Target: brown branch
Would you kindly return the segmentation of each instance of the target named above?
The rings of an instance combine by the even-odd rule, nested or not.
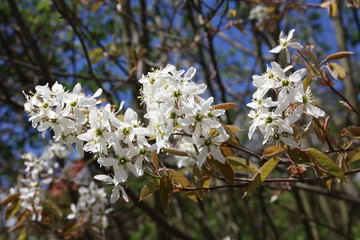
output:
[[[134,205],[137,207],[141,209],[160,225],[167,231],[171,234],[178,238],[187,240],[191,240],[193,239],[184,232],[180,230],[173,225],[168,222],[160,213],[156,211],[143,201],[139,201],[139,199],[137,195],[129,188],[128,189],[127,187],[126,192],[133,201]]]
[[[240,188],[248,186],[253,180],[254,179],[240,178],[235,178],[235,180],[240,181],[243,183],[234,184],[230,184],[218,186],[210,187],[186,187],[178,188],[181,190],[186,191],[201,190],[205,190],[210,191],[225,188]],[[323,176],[311,178],[276,178],[266,179],[262,182],[265,183],[288,183],[295,182],[293,183],[300,182],[318,182],[324,180],[332,179],[336,178],[336,177],[332,175],[327,175],[329,176]],[[360,168],[357,168],[344,172],[345,175],[349,175],[360,172]]]
[[[0,59],[7,61],[12,63],[26,68],[33,71],[38,72],[42,71],[41,68],[25,62],[16,59],[12,59],[8,57],[0,55]],[[71,74],[72,73],[54,71],[50,69],[50,73],[57,76],[62,77],[71,78],[69,77],[76,78],[87,80],[92,80],[95,78],[94,77],[89,75]],[[99,77],[96,77],[97,80],[107,82],[126,82],[127,80],[128,79],[110,77],[112,78]]]
[[[40,68],[43,75],[43,77],[41,81],[42,85],[48,82],[53,83],[49,70],[48,65],[43,56],[37,43],[32,34],[27,26],[25,21],[23,17],[18,9],[16,4],[14,0],[8,0],[9,5],[11,9],[12,13],[18,24],[22,35],[23,35],[25,39],[29,45],[33,53],[33,55],[37,62]]]

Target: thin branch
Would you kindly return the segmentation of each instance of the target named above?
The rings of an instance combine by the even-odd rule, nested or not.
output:
[[[167,231],[171,234],[178,238],[187,240],[191,240],[193,239],[184,232],[180,230],[173,225],[168,222],[160,213],[156,211],[143,201],[139,201],[139,199],[137,195],[129,188],[127,188],[126,191],[130,198],[132,199],[135,206],[141,209],[160,225]]]
[[[27,26],[25,21],[23,17],[18,9],[16,4],[14,0],[8,0],[8,2],[14,17],[16,20],[20,28],[21,33],[24,37],[29,45],[38,64],[40,68],[43,75],[43,78],[41,79],[41,83],[45,83],[48,82],[52,83],[53,81],[51,78],[50,71],[49,73],[48,65],[43,56],[37,43],[32,34]]]

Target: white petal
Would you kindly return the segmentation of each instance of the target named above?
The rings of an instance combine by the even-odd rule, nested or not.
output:
[[[113,180],[110,176],[102,174],[98,175],[96,175],[95,174],[94,179],[101,181],[103,181],[111,183],[113,182]]]
[[[119,187],[121,186],[116,186],[112,191],[112,193],[110,199],[110,203],[113,204],[119,199],[120,195]]]
[[[127,202],[129,202],[128,196],[127,195],[123,187],[121,186],[118,187],[120,188],[122,195],[123,199]]]
[[[286,39],[286,41],[288,41],[292,39],[293,35],[293,34],[295,31],[295,29],[291,29],[293,30],[290,30]]]
[[[319,108],[311,104],[307,104],[306,109],[307,107],[307,113],[315,117],[316,118],[325,116],[325,112]]]
[[[211,153],[215,159],[221,162],[221,163],[225,163],[225,159],[220,150],[217,146],[211,146]]]
[[[94,93],[93,98],[99,97],[102,93],[104,91],[100,88]]]
[[[101,165],[105,166],[109,167],[107,166],[112,166],[118,163],[118,160],[113,158],[100,158],[96,161]]]
[[[296,49],[302,49],[303,48],[301,44],[297,42],[292,42],[287,45],[290,47]]]
[[[279,53],[282,49],[283,48],[282,45],[279,45],[277,46],[269,51],[269,52],[274,53]]]
[[[303,105],[299,105],[289,117],[288,115],[289,124],[295,123],[301,116],[303,112]]]
[[[208,151],[207,153],[207,151],[204,147],[203,150],[202,148],[197,158],[197,163],[199,168],[201,168],[206,159]]]
[[[294,147],[299,148],[299,145],[293,140],[289,138],[283,137],[281,137],[281,139],[286,145]]]
[[[190,67],[192,68],[189,68],[187,72],[186,71],[184,78],[186,79],[184,80],[188,80],[192,79],[196,72],[196,69],[194,67]]]

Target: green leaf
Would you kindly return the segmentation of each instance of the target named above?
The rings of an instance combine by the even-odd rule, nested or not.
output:
[[[225,162],[225,164],[224,164],[213,158],[209,158],[209,163],[211,163],[224,177],[228,182],[233,183],[234,183],[235,175],[234,169],[231,167],[229,163]]]
[[[306,150],[310,155],[313,161],[319,165],[328,172],[332,175],[342,180],[343,181],[345,181],[345,176],[343,172],[339,166],[337,166],[335,162],[317,149],[310,148]]]
[[[239,170],[250,172],[257,173],[260,171],[256,165],[250,161],[243,158],[237,157],[227,157],[226,160],[234,169]]]
[[[103,57],[103,49],[101,48],[97,48],[90,50],[88,53],[88,54],[91,59],[91,63],[95,64],[96,63],[102,59]]]
[[[157,189],[159,187],[160,181],[159,179],[151,179],[142,189],[141,191],[139,200],[141,201],[146,199],[152,195]]]
[[[350,162],[354,162],[360,160],[360,149],[356,149],[352,151],[351,151],[347,157],[347,161]]]
[[[342,80],[345,78],[346,74],[346,72],[344,68],[340,65],[336,63],[329,63],[328,66],[328,68],[331,74],[335,79]]]
[[[332,188],[332,186],[333,178],[332,180],[331,178],[329,179],[323,180],[321,181],[330,192]],[[316,172],[318,176],[323,177],[329,176],[329,175],[325,173],[318,168],[315,168],[315,172]]]
[[[44,209],[48,210],[51,213],[57,218],[59,219],[62,218],[63,214],[63,213],[59,206],[53,201],[49,199],[45,199],[43,202]]]
[[[160,181],[160,200],[162,204],[165,214],[168,209],[172,200],[173,192],[173,186],[170,177],[167,175],[163,175]]]
[[[18,237],[18,240],[26,240],[27,238],[27,236],[28,228],[26,227],[22,229]]]
[[[274,157],[269,160],[260,168],[260,172],[255,174],[252,179],[251,183],[249,184],[248,188],[244,194],[243,198],[244,197],[250,192],[256,188],[260,185],[261,185],[263,181],[267,178],[280,161],[280,158]]]
[[[167,169],[167,171],[173,179],[175,184],[178,185],[179,185],[183,188],[189,187],[193,187],[193,186],[183,175],[176,171],[171,169]],[[197,195],[195,191],[190,191],[185,190],[181,191],[185,194],[185,196],[192,200],[196,202],[198,202],[197,197]]]

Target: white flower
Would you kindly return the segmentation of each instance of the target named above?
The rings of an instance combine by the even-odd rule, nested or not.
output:
[[[280,44],[274,48],[269,51],[272,53],[278,53],[282,50],[284,49],[285,50],[287,62],[290,63],[290,54],[288,48],[289,47],[296,49],[301,49],[302,47],[302,45],[300,43],[292,41],[291,40],[293,36],[295,29],[291,29],[293,30],[290,30],[288,36],[284,35],[284,32],[281,31],[279,38],[279,42]]]
[[[295,100],[302,103],[306,111],[306,113],[316,118],[325,116],[325,112],[321,109],[312,103],[315,101],[315,100],[313,96],[312,95],[310,87],[308,87],[304,93],[303,86],[299,86],[297,95],[295,96]]]
[[[226,141],[229,137],[229,136],[225,131],[223,128],[219,128],[218,130],[217,128],[218,134],[217,136],[211,135],[206,131],[207,132],[202,132],[202,136],[200,136],[200,131],[193,134],[193,143],[197,145],[199,149],[199,154],[197,158],[197,163],[199,168],[201,168],[206,159],[208,155],[212,155],[214,158],[222,163],[225,163],[225,158],[221,152],[220,148],[221,144],[222,143]]]
[[[103,181],[114,185],[110,199],[110,203],[112,204],[116,202],[120,196],[120,191],[121,193],[123,198],[127,203],[129,200],[124,188],[120,184],[116,179],[106,175],[101,174],[99,175],[94,176],[94,178],[100,181]]]

